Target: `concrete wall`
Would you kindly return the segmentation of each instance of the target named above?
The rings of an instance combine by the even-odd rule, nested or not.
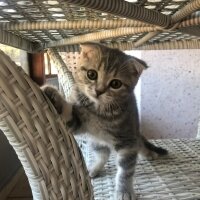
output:
[[[22,50],[20,50],[20,56],[19,61],[20,59],[19,63],[20,61],[20,65],[27,74],[30,74],[29,69],[28,59],[28,55],[27,52],[26,52]]]
[[[141,106],[142,120],[141,125],[143,134],[150,138],[192,138],[196,137],[200,111],[200,50],[164,50],[160,51],[142,51],[142,58],[149,64],[150,68],[143,73],[141,85]]]

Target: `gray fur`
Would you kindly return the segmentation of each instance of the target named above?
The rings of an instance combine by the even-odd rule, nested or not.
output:
[[[66,102],[55,97],[55,89],[52,96],[50,87],[46,87],[45,92],[56,108],[61,108],[72,112],[65,112],[67,116],[66,125],[70,126],[74,130],[74,134],[85,133],[89,133],[92,146],[98,157],[96,163],[90,170],[91,177],[97,176],[109,158],[110,150],[114,150],[117,154],[117,161],[116,190],[115,199],[120,200],[120,199],[135,200],[135,196],[133,188],[133,176],[138,152],[141,151],[144,155],[148,155],[160,154],[159,149],[166,153],[166,151],[151,144],[140,134],[139,120],[136,100],[133,91],[141,73],[147,67],[146,63],[134,57],[127,55],[116,49],[111,49],[98,44],[88,43],[81,46],[82,50],[80,59],[77,68],[73,71],[73,75],[75,82],[73,98],[72,102]],[[113,79],[121,80],[122,86],[118,89],[112,89],[110,84]],[[96,80],[89,80],[87,72],[90,70],[95,70],[98,76]],[[55,99],[61,100],[55,103]],[[101,93],[96,92],[101,90]]]

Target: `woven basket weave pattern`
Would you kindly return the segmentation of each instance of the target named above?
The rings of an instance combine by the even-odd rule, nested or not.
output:
[[[164,139],[160,140],[151,141],[155,144],[169,150],[169,155],[165,157],[161,157],[155,160],[139,159],[138,160],[134,177],[134,187],[138,200],[199,200],[200,198],[200,140],[178,139]],[[116,157],[113,153],[110,158],[105,167],[105,170],[102,169],[101,176],[92,180],[94,191],[95,200],[114,200],[113,196],[115,184],[116,166]],[[94,162],[95,158],[88,146],[84,149],[83,154],[87,164],[89,166]]]
[[[152,43],[162,43],[163,41],[170,42],[170,48],[180,48],[173,41],[182,42],[182,40],[188,43],[192,43],[193,48],[199,48],[199,42],[200,36],[199,32],[200,18],[199,10],[200,6],[199,0],[136,0],[131,3],[125,0],[96,0],[66,0],[44,1],[36,1],[32,0],[24,1],[19,1],[7,0],[0,3],[0,42],[6,44],[31,52],[37,52],[49,47],[56,47],[70,45],[74,46],[80,42],[95,41],[99,41],[107,45],[114,46],[119,48],[123,47],[122,50],[136,49],[141,45],[145,51],[143,44],[148,44],[148,49],[165,49],[164,45],[158,45],[154,48]],[[163,34],[161,39],[155,34],[147,40],[148,33],[156,33],[158,30]],[[181,48],[190,48],[191,45],[185,45]],[[72,51],[77,47],[67,48],[68,50]],[[193,43],[194,38],[197,42]]]
[[[88,200],[92,199],[92,191],[88,174],[81,154],[73,137],[63,124],[61,119],[57,115],[53,107],[49,104],[47,104],[47,100],[43,95],[41,91],[20,68],[17,67],[4,53],[0,52],[0,127],[8,139],[10,143],[14,148],[24,168],[29,180],[33,195],[34,200],[53,199],[51,200],[68,199],[73,199]]]

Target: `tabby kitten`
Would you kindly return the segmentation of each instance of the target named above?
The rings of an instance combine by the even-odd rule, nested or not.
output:
[[[86,43],[81,45],[81,56],[76,69],[72,74],[75,82],[71,102],[66,102],[56,89],[48,86],[44,87],[43,90],[54,105],[57,110],[66,120],[66,125],[73,129],[74,134],[83,133],[88,133],[90,137],[91,143],[97,158],[96,162],[89,171],[91,177],[97,176],[107,161],[111,150],[115,150],[117,157],[116,193],[114,199],[119,200],[136,200],[133,188],[133,177],[138,151],[147,156],[154,157],[158,155],[163,155],[168,154],[166,150],[155,146],[147,141],[140,133],[138,111],[135,97],[133,91],[136,84],[142,72],[147,66],[145,62],[132,56],[127,55],[117,49],[113,49],[94,43]]]

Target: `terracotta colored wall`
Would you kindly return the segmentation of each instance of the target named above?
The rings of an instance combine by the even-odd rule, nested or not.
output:
[[[151,67],[145,71],[142,77],[141,90],[141,108],[142,120],[141,125],[143,134],[151,138],[194,138],[197,134],[197,127],[200,116],[200,50],[164,50],[162,51],[142,51],[142,57]]]

